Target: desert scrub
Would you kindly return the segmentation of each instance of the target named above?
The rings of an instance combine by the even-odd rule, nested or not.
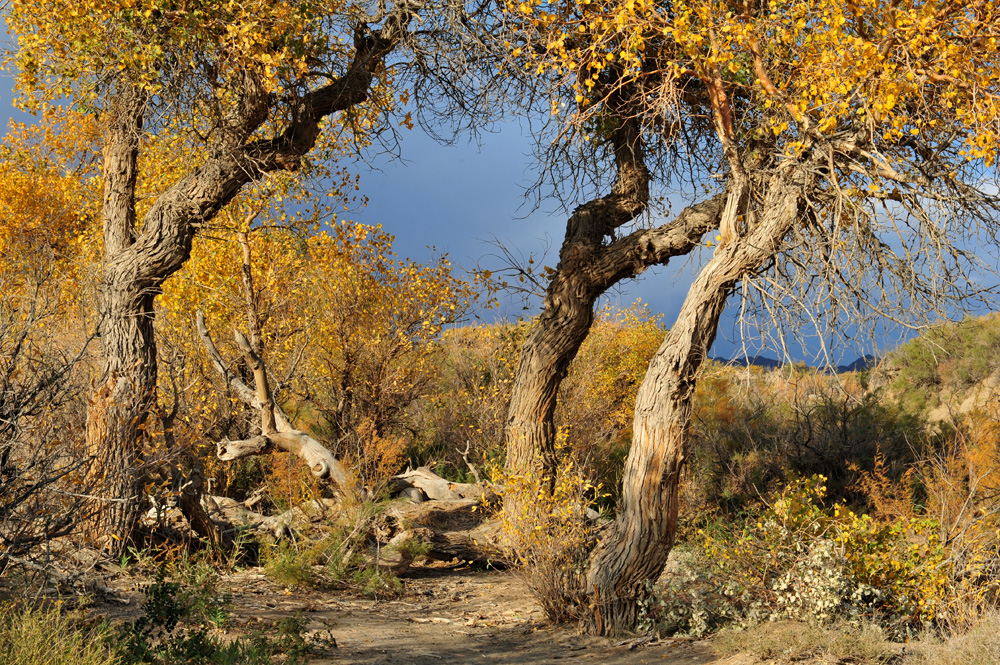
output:
[[[344,588],[356,591],[363,595],[385,597],[398,594],[403,587],[393,573],[379,569],[379,547],[370,552],[369,543],[375,539],[372,532],[378,528],[376,520],[384,511],[385,503],[365,502],[349,508],[341,519],[333,524],[320,526],[309,524],[293,538],[262,546],[261,553],[265,573],[271,580],[291,588],[315,587],[320,588]],[[399,549],[400,554],[418,556],[426,553],[430,548],[418,542],[402,542]]]
[[[665,569],[656,585],[648,585],[646,595],[640,606],[639,632],[654,632],[661,636],[678,636],[701,637],[714,632],[733,621],[737,614],[736,604],[728,592],[730,585],[717,574],[717,570],[699,547],[692,547],[690,543],[681,543],[671,550]]]
[[[890,371],[894,373],[892,389],[902,400],[917,408],[934,407],[943,392],[953,393],[967,389],[986,378],[1000,367],[1000,315],[991,314],[983,317],[970,317],[958,322],[947,322],[936,325],[920,337],[907,343],[891,354],[889,359]]]
[[[313,585],[318,579],[313,571],[313,567],[318,564],[318,560],[311,548],[300,550],[295,543],[286,540],[282,540],[274,544],[263,547],[261,551],[262,561],[266,576],[273,581],[290,588],[301,588]]]
[[[302,634],[306,623],[298,618],[288,618],[279,622],[273,637],[259,631],[232,639],[225,639],[213,634],[211,628],[226,624],[227,606],[213,602],[214,593],[205,589],[192,588],[183,582],[168,581],[162,568],[155,580],[144,589],[143,616],[134,622],[120,625],[104,636],[106,643],[114,644],[122,665],[269,665],[275,658],[291,665],[304,662],[308,647]]]
[[[589,505],[602,495],[601,487],[591,482],[577,463],[574,455],[567,452],[565,433],[561,432],[557,440],[557,449],[564,453],[550,490],[549,478],[505,474],[502,470],[494,469],[491,474],[494,485],[502,488],[503,498],[514,498],[509,504],[519,506],[517,515],[502,509],[498,515],[501,542],[509,558],[514,561],[525,582],[549,618],[556,622],[578,619],[587,604],[584,583],[589,554],[595,545],[593,525],[587,514]]]
[[[13,604],[0,605],[0,665],[116,665],[121,662],[119,654],[109,639],[110,630],[105,626],[85,626],[61,609],[58,605],[50,609],[35,609]]]
[[[826,509],[821,505],[826,492],[825,477],[817,476],[793,481],[761,515],[749,519],[741,528],[727,531],[721,527],[711,534],[702,532],[704,551],[722,579],[730,581],[727,590],[746,621],[789,619],[825,622],[838,618],[875,621],[897,637],[946,621],[954,598],[949,552],[939,538],[940,525],[933,519],[912,518],[883,522],[853,512],[838,504]]]

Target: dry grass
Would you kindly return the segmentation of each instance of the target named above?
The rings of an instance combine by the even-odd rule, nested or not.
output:
[[[116,665],[119,661],[118,655],[111,651],[99,629],[80,628],[73,619],[57,609],[49,610],[34,610],[12,605],[0,606],[0,665]]]
[[[925,638],[907,647],[907,654],[903,661],[904,665],[1000,665],[1000,614],[995,614],[980,622],[965,633],[944,639]]]
[[[747,654],[761,661],[797,662],[809,659],[821,659],[865,665],[876,665],[893,662],[900,652],[899,646],[889,643],[880,628],[870,624],[855,626],[847,623],[831,625],[827,627],[792,621],[781,621],[770,623],[763,623],[744,630],[731,629],[720,632],[712,642],[713,648],[724,656]]]

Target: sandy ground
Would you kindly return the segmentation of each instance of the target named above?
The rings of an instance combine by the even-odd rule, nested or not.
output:
[[[290,591],[268,581],[260,569],[249,569],[223,579],[222,587],[233,595],[232,621],[238,630],[262,622],[272,623],[289,616],[301,615],[306,621],[307,638],[313,646],[311,665],[438,665],[453,664],[540,665],[544,663],[560,663],[701,665],[717,662],[717,658],[705,642],[689,640],[613,640],[582,635],[572,629],[551,626],[519,578],[509,572],[476,570],[468,568],[426,568],[412,570],[404,577],[405,593],[391,600],[371,600],[335,591],[306,590]],[[128,597],[128,605],[119,604],[113,613],[121,617],[137,612],[142,598],[123,583],[117,586],[123,601]]]

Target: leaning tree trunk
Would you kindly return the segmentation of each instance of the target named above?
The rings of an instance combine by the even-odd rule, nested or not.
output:
[[[678,512],[678,484],[687,446],[696,376],[712,345],[727,298],[739,280],[763,268],[775,255],[782,240],[795,222],[801,190],[798,183],[776,177],[770,181],[759,219],[744,237],[735,238],[720,247],[692,285],[676,321],[652,361],[637,395],[632,444],[626,463],[622,496],[614,526],[593,552],[586,582],[594,610],[589,629],[599,634],[614,634],[635,628],[646,583],[655,581],[662,571],[674,539]],[[743,192],[732,192],[731,197],[742,197]]]
[[[555,447],[556,436],[554,414],[558,390],[570,363],[576,355],[591,326],[594,317],[593,306],[598,295],[582,275],[563,272],[555,276],[549,287],[543,312],[533,326],[522,348],[511,396],[506,427],[507,452],[506,472],[511,475],[539,474],[550,488],[554,482],[558,459]],[[515,498],[508,495],[505,499],[505,509],[516,512]]]
[[[562,251],[563,258],[549,286],[542,312],[534,324],[522,348],[511,396],[506,427],[507,453],[506,472],[513,475],[540,473],[552,483],[558,463],[555,442],[554,414],[558,390],[569,366],[589,332],[594,318],[594,304],[601,295],[621,280],[639,275],[649,266],[667,263],[670,258],[689,253],[707,232],[717,227],[726,196],[720,195],[684,209],[674,220],[657,228],[638,231],[606,245],[586,244],[568,230]],[[573,219],[589,213],[585,207],[577,210]],[[505,497],[505,509],[513,506]]]
[[[610,193],[578,207],[569,219],[558,266],[546,292],[543,310],[523,346],[512,390],[505,433],[507,442],[506,472],[513,476],[536,476],[552,487],[558,462],[555,446],[555,429],[553,418],[559,386],[591,326],[595,301],[607,287],[596,283],[592,270],[607,249],[604,238],[645,211],[649,200],[649,173],[645,163],[642,136],[638,122],[633,119],[622,123],[611,135],[617,172],[615,182]],[[505,508],[515,510],[515,496],[505,497]]]
[[[506,473],[513,476],[538,475],[552,488],[559,460],[555,447],[556,433],[554,414],[559,387],[592,325],[596,300],[611,287],[623,279],[640,275],[648,266],[666,263],[670,258],[690,252],[706,232],[717,227],[725,196],[716,197],[687,208],[673,221],[654,229],[641,230],[609,242],[617,229],[646,211],[649,197],[649,174],[644,161],[644,148],[638,122],[633,118],[622,123],[610,138],[614,146],[617,177],[611,192],[577,208],[569,220],[556,272],[548,287],[542,310],[523,345],[512,390],[506,426]],[[508,495],[504,499],[504,509],[517,514],[517,497]]]

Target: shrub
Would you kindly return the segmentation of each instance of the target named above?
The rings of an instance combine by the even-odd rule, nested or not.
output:
[[[586,597],[584,583],[589,553],[596,544],[594,530],[587,514],[588,505],[601,495],[601,487],[592,483],[583,472],[572,454],[563,454],[552,491],[548,479],[536,476],[515,476],[494,469],[493,480],[520,510],[520,514],[511,514],[503,509],[499,514],[499,526],[502,543],[534,596],[552,621],[560,622],[577,619],[585,609]],[[558,447],[562,452],[567,447],[563,431]]]
[[[284,661],[293,665],[304,662],[307,646],[302,635],[305,626],[303,620],[285,619],[279,624],[276,639],[271,639],[259,632],[232,640],[224,640],[210,634],[208,617],[224,617],[227,600],[220,602],[211,588],[192,587],[166,579],[162,568],[153,583],[144,589],[143,616],[133,623],[119,626],[115,634],[106,637],[118,645],[124,663],[156,665],[269,665],[276,654],[284,654]]]
[[[514,374],[527,328],[526,324],[497,324],[468,326],[446,330],[440,343],[440,367],[437,390],[416,404],[412,410],[417,436],[407,453],[416,465],[436,462],[436,471],[443,476],[458,481],[466,481],[467,465],[459,452],[468,449],[471,461],[486,464],[493,462],[502,464],[504,457],[504,430]]]
[[[385,504],[367,502],[346,508],[338,521],[320,526],[309,524],[292,539],[284,540],[262,548],[262,558],[265,572],[272,580],[289,587],[318,587],[322,588],[341,587],[352,589],[364,595],[384,597],[398,594],[402,588],[398,579],[390,572],[381,570],[377,556],[370,556],[367,551],[373,533],[379,529],[379,519]],[[399,549],[400,553],[417,555],[427,551],[427,546],[417,542],[403,542]]]
[[[1000,315],[991,314],[983,317],[971,317],[959,322],[947,322],[934,326],[922,336],[907,343],[894,352],[889,359],[890,370],[894,375],[892,383],[894,393],[904,402],[918,409],[936,406],[943,394],[954,394],[969,388],[1000,368]]]
[[[555,415],[556,425],[564,428],[580,463],[585,465],[587,474],[609,489],[601,504],[610,507],[617,497],[624,469],[624,461],[631,442],[635,400],[650,361],[662,342],[667,330],[660,316],[652,314],[647,305],[638,301],[624,309],[606,307],[599,312],[576,357],[569,366],[566,378],[560,387]]]
[[[952,599],[949,552],[938,536],[939,525],[935,520],[915,518],[883,522],[853,512],[838,504],[827,510],[820,504],[826,493],[825,477],[819,476],[793,481],[764,513],[747,521],[739,531],[705,533],[704,546],[707,555],[731,586],[728,591],[747,620],[799,619],[824,622],[840,616],[875,621],[897,635],[946,620]]]
[[[294,543],[283,540],[274,545],[263,549],[263,564],[266,575],[274,581],[287,587],[296,588],[310,586],[314,581],[313,567],[317,562],[311,551],[307,553],[300,552]]]
[[[878,457],[883,460],[883,471],[898,482],[917,459],[918,444],[926,438],[922,421],[895,405],[884,403],[881,392],[869,390],[865,382],[808,371],[762,371],[717,367],[709,370],[698,386],[695,399],[690,481],[684,489],[685,508],[707,514],[716,509],[733,514],[759,505],[760,499],[780,490],[792,476],[826,475],[830,497],[863,507],[868,499],[856,486],[862,474],[873,471]]]

